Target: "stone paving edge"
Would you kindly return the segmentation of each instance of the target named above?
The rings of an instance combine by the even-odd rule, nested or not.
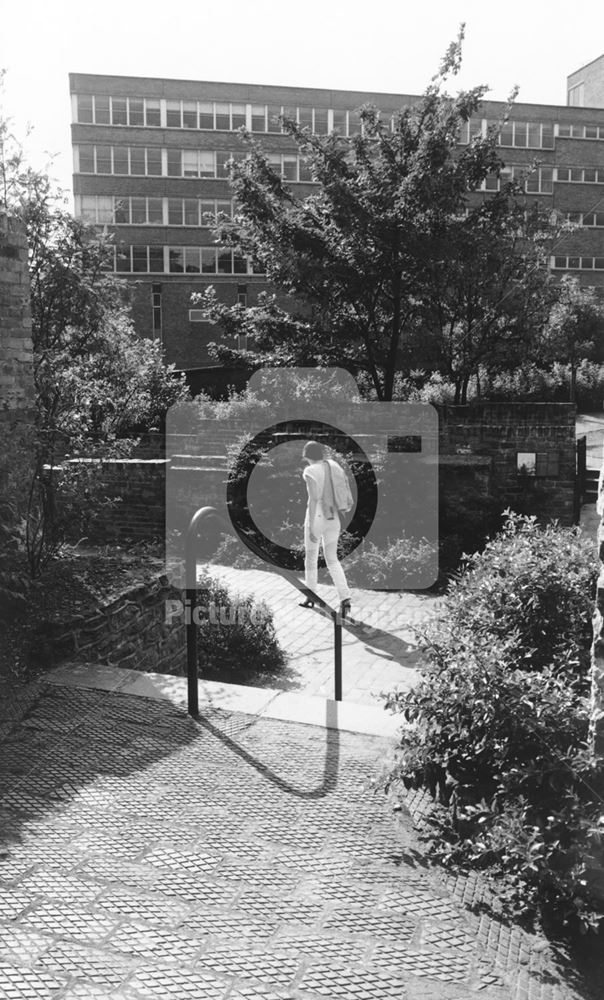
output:
[[[332,730],[351,732],[394,739],[401,726],[401,718],[390,714],[378,706],[366,706],[344,701],[338,702],[328,699],[269,688],[257,688],[199,679],[199,712],[205,708],[236,712],[261,717],[316,726]],[[111,691],[171,702],[180,707],[187,707],[187,678],[118,668],[90,663],[68,663],[60,666],[44,675],[44,682],[58,685]]]

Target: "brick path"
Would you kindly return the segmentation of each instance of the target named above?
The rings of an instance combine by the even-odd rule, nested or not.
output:
[[[380,694],[396,687],[407,689],[415,684],[420,657],[416,630],[437,614],[442,599],[426,592],[406,593],[358,590],[353,595],[353,616],[358,625],[347,625],[343,630],[343,700],[363,704],[375,704]],[[308,695],[333,698],[333,625],[330,617],[318,609],[301,609],[298,603],[302,598],[286,580],[274,573],[260,570],[238,570],[224,566],[207,566],[213,576],[220,576],[236,593],[249,594],[266,602],[273,613],[278,639],[289,657],[286,677],[272,679],[270,685],[294,687]],[[319,594],[333,607],[337,606],[334,587],[320,585]]]
[[[207,708],[198,723],[169,701],[43,683],[25,693],[20,705],[0,711],[4,729],[0,760],[1,814],[4,850],[0,859],[0,998],[129,1000],[172,997],[178,1000],[383,1000],[527,1000],[576,1000],[587,997],[561,982],[542,941],[500,924],[487,911],[475,914],[465,907],[483,896],[477,880],[442,881],[437,872],[426,867],[406,813],[393,813],[382,794],[372,794],[369,781],[389,744],[382,739]]]

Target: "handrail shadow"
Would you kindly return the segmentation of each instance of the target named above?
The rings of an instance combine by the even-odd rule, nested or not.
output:
[[[207,730],[237,756],[248,764],[269,781],[283,791],[303,800],[315,800],[323,798],[337,786],[337,779],[340,757],[340,743],[339,732],[336,726],[336,706],[327,702],[326,707],[326,750],[322,782],[313,789],[305,790],[297,787],[282,777],[248,751],[220,728],[212,724],[207,717],[201,717],[196,720],[197,724]],[[255,719],[254,724],[259,720]]]

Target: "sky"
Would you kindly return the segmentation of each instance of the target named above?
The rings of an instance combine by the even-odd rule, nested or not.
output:
[[[6,0],[0,20],[0,69],[6,69],[4,92],[0,98],[3,116],[10,117],[13,131],[24,143],[30,163],[39,168],[49,165],[49,173],[63,188],[71,189],[69,72],[109,74],[375,91],[413,94],[422,93],[463,21],[466,25],[462,71],[448,86],[449,92],[485,84],[492,100],[505,100],[515,85],[519,86],[519,102],[566,104],[566,76],[604,52],[604,4],[599,0],[588,0],[580,5],[560,0],[526,0],[521,4],[498,4],[488,0],[332,0],[309,0],[289,5],[280,0],[183,0],[173,3],[150,0],[104,0],[99,4],[80,0]]]

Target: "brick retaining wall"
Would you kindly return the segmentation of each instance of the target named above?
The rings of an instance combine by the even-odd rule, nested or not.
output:
[[[181,675],[186,671],[185,629],[182,619],[169,623],[165,622],[166,601],[181,599],[182,594],[164,574],[157,573],[149,582],[126,589],[102,603],[95,614],[87,618],[80,616],[58,623],[43,622],[35,633],[36,655],[46,666],[68,660],[106,664],[127,668]]]

